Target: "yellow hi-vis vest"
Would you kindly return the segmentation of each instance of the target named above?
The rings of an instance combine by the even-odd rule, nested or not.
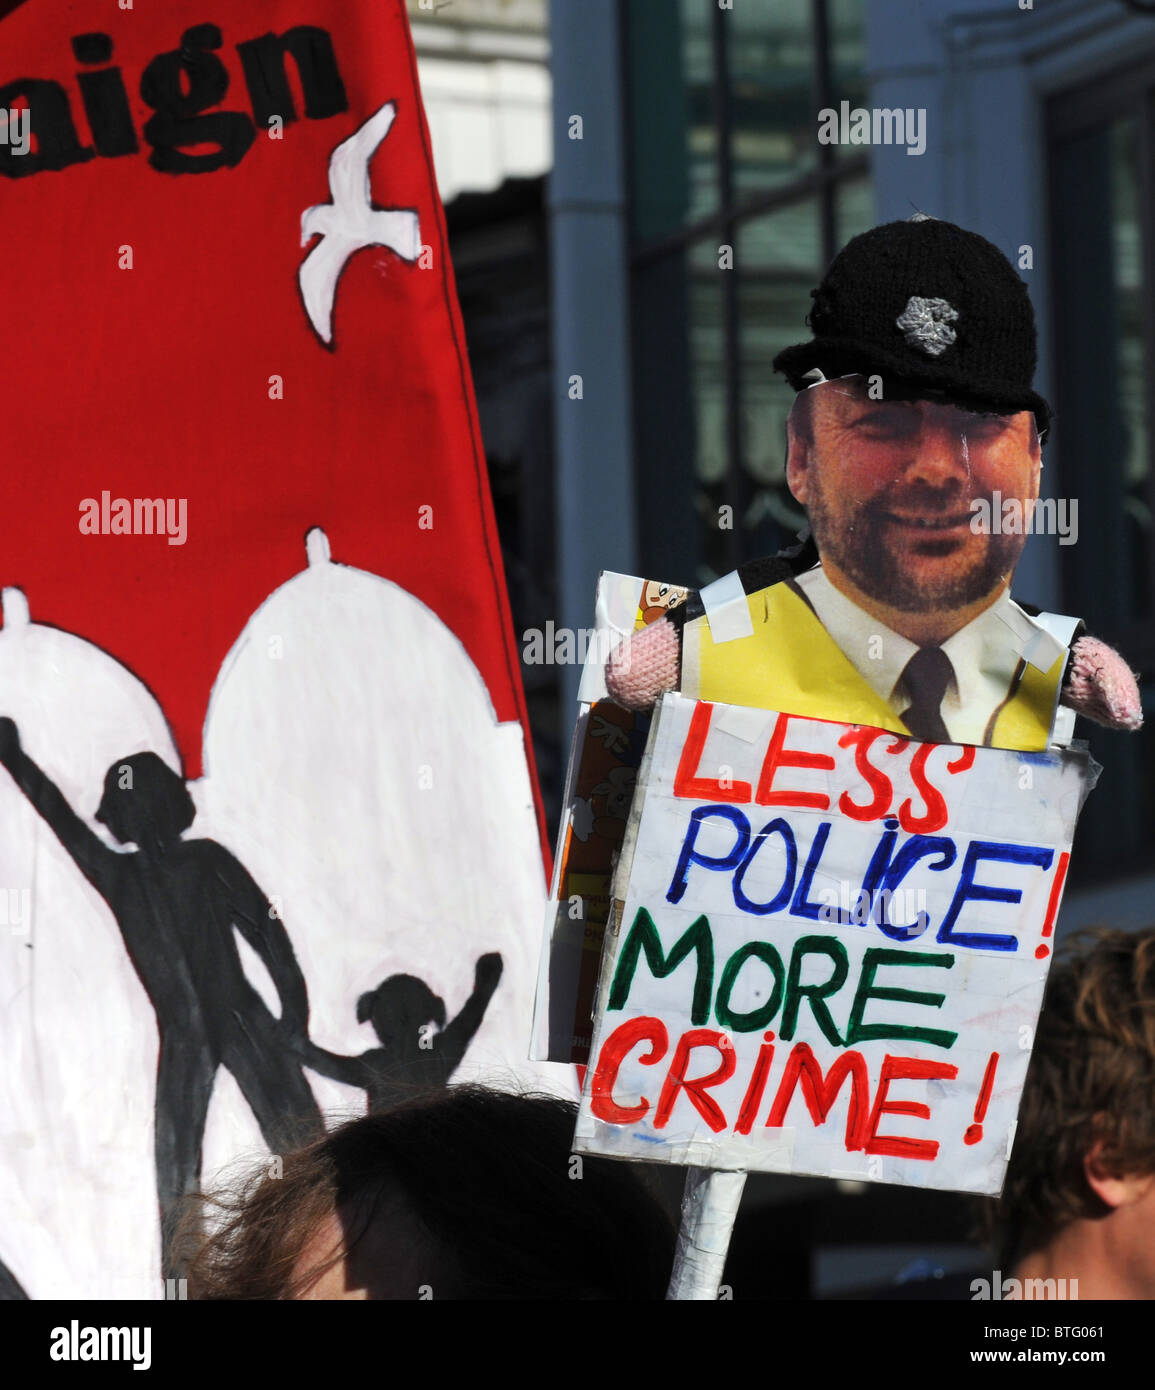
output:
[[[683,634],[681,692],[691,698],[767,709],[844,723],[869,725],[909,736],[910,731],[886,701],[870,687],[828,633],[806,600],[786,581],[746,596],[753,634],[715,644],[705,615],[686,623]],[[1026,751],[1041,751],[1047,748],[1068,653],[1064,650],[1045,674],[1021,658],[1005,698],[988,723],[982,745]]]

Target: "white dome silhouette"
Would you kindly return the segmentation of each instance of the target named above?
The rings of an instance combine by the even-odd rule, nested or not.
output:
[[[156,1297],[160,1286],[159,1235],[153,1156],[153,1106],[157,1050],[155,1015],[128,957],[114,916],[6,771],[0,771],[0,1057],[1,1180],[5,1197],[0,1228],[0,1256],[32,1298]],[[77,636],[29,620],[28,605],[20,589],[3,590],[4,627],[0,632],[0,715],[15,720],[23,748],[58,786],[74,810],[109,844],[112,839],[93,820],[107,769],[122,757],[150,749],[179,770],[178,757],[163,713],[143,683],[106,652]],[[31,910],[31,922],[14,923],[23,896]]]
[[[307,539],[308,568],[275,591],[253,616],[221,667],[205,719],[204,778],[190,786],[198,814],[186,837],[214,838],[239,858],[280,912],[309,986],[313,1041],[338,1053],[357,1054],[378,1043],[370,1026],[356,1023],[356,999],[391,974],[419,975],[455,1016],[472,991],[475,961],[486,951],[502,953],[503,977],[455,1080],[479,1079],[575,1094],[573,1069],[527,1061],[546,892],[521,727],[497,723],[487,689],[461,642],[428,607],[390,581],[330,561],[325,534],[313,530]],[[0,1256],[32,1298],[159,1297],[161,1292],[153,1123],[158,1042],[155,1016],[109,909],[5,770],[0,772],[0,1125],[4,1200]],[[94,819],[107,770],[119,759],[149,749],[180,771],[179,758],[163,713],[143,683],[106,652],[77,636],[32,622],[21,590],[5,589],[0,644],[0,714],[16,721],[22,745],[104,843],[124,851]],[[255,1120],[229,1072],[218,1072],[205,1137],[202,1184],[211,1188],[218,1168],[266,1152]],[[331,1118],[365,1110],[365,1093],[310,1074],[311,1085]],[[236,937],[249,976],[279,1014],[275,991],[253,951]],[[23,889],[33,910],[30,928],[4,918],[19,916]]]
[[[377,1044],[371,1028],[355,1021],[356,998],[391,974],[416,974],[443,998],[451,1018],[470,996],[477,956],[499,950],[505,963],[502,980],[456,1079],[512,1079],[573,1094],[572,1070],[528,1062],[532,1010],[546,894],[538,832],[520,724],[497,724],[486,686],[461,642],[436,614],[407,591],[378,576],[330,561],[326,536],[317,529],[308,535],[308,567],[274,592],[252,617],[221,668],[210,702],[204,741],[205,777],[195,790],[202,813],[194,833],[211,833],[239,857],[281,912],[310,989],[312,1038],[330,1050],[352,1054]],[[313,1077],[319,1099],[363,1111],[364,1095]]]

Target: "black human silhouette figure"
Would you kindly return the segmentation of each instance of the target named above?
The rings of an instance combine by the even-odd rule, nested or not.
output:
[[[366,1090],[370,1112],[383,1110],[423,1089],[446,1085],[460,1063],[481,1021],[503,971],[502,957],[492,952],[477,959],[473,992],[456,1017],[447,1024],[445,1004],[421,979],[405,974],[391,976],[357,1000],[358,1022],[370,1021],[382,1045],[353,1057],[331,1053],[306,1039],[300,1054],[308,1067],[341,1082]]]
[[[197,1190],[206,1117],[217,1068],[224,1065],[236,1079],[271,1151],[277,1154],[324,1128],[320,1113],[302,1070],[293,1038],[307,1036],[308,1004],[306,985],[284,927],[247,870],[227,849],[209,838],[181,839],[195,818],[195,806],[182,778],[152,752],[134,754],[108,768],[97,817],[120,842],[136,844],[136,851],[119,853],[106,845],[73,810],[60,790],[22,749],[14,721],[0,717],[0,761],[115,915],[131,960],[156,1013],[159,1041],[155,1114],[155,1154],[162,1229],[162,1257],[167,1277],[180,1272],[169,1248],[185,1196]],[[246,979],[232,929],[236,928],[266,964],[282,1003],[279,1021]]]
[[[4,1263],[0,1260],[0,1301],[19,1301],[28,1299],[28,1295],[15,1277]]]

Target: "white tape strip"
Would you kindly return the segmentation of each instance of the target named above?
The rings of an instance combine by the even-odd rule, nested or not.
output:
[[[644,584],[644,579],[604,570],[599,578],[595,610],[595,632],[587,650],[577,696],[579,703],[591,704],[607,696],[604,675],[606,661],[619,642],[633,633],[635,619]]]
[[[746,1179],[746,1172],[730,1172],[691,1167],[687,1172],[682,1207],[682,1215],[667,1300],[680,1301],[717,1301],[726,1256]]]
[[[1048,672],[1062,653],[1064,646],[1043,629],[1037,629],[1022,651],[1023,658],[1042,673]]]
[[[999,618],[1018,640],[1017,654],[1043,673],[1049,671],[1064,649],[1064,644],[1043,626],[1036,622],[1013,604],[1000,605],[996,611]]]
[[[1071,616],[1040,611],[1033,620],[1036,626],[1043,628],[1065,648],[1069,648],[1080,620]],[[1068,746],[1075,735],[1075,711],[1058,703],[1052,726],[1051,741],[1053,745]],[[1056,697],[1062,697],[1059,691]]]
[[[736,570],[704,587],[700,593],[713,642],[717,644],[747,637],[753,635],[753,626],[744,588]]]
[[[1074,737],[1075,729],[1075,710],[1065,706],[1060,705],[1056,712],[1052,727],[1051,738],[1051,744],[1063,747],[1068,746]]]
[[[1069,647],[1080,619],[1068,615],[1058,614],[1043,611],[1037,614],[1032,620],[1035,625],[1043,628],[1059,641],[1065,647]]]

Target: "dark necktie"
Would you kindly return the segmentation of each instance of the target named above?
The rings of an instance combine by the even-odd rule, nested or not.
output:
[[[905,667],[902,678],[911,703],[901,717],[915,738],[921,742],[946,743],[950,738],[940,712],[941,703],[953,675],[951,661],[939,647],[925,647],[919,649]]]

